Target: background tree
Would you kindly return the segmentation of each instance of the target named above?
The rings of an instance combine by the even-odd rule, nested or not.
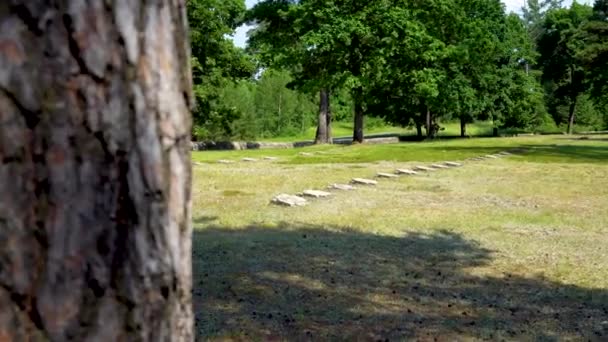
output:
[[[576,108],[578,97],[587,90],[587,83],[585,77],[585,72],[577,57],[576,38],[580,31],[581,27],[591,16],[591,7],[580,5],[575,2],[570,9],[556,9],[548,12],[544,25],[545,33],[541,36],[538,46],[540,54],[540,63],[543,68],[543,79],[554,100],[552,104],[555,115],[557,106],[564,104],[568,106],[567,127],[568,134],[572,134],[575,121]],[[554,116],[557,123],[561,122],[560,116]]]
[[[315,142],[316,144],[332,143],[330,92],[332,87],[332,79],[328,72],[328,63],[327,58],[312,46],[307,46],[300,36],[300,32],[316,28],[318,21],[299,21],[302,11],[302,5],[295,1],[279,1],[267,0],[257,4],[247,13],[248,22],[257,24],[257,28],[251,32],[249,40],[250,50],[255,51],[263,66],[290,70],[294,78],[289,86],[302,92],[319,92],[319,104]]]
[[[591,19],[587,22],[583,24],[579,32],[574,38],[574,44],[577,51],[576,57],[582,64],[586,70],[587,74],[592,86],[592,96],[597,102],[601,103],[606,101],[606,94],[608,94],[608,0],[597,0],[594,5]]]
[[[0,211],[0,337],[10,341],[47,340],[193,340],[193,327],[191,300],[190,128],[191,83],[185,5],[184,1],[57,1],[53,2],[11,0],[0,3]]]
[[[251,58],[243,49],[237,48],[229,37],[242,22],[246,9],[244,0],[188,0],[187,5],[187,11],[190,24],[190,33],[192,48],[192,58],[194,86],[194,92],[196,99],[196,108],[194,114],[195,138],[202,139],[228,139],[234,136],[232,123],[240,118],[241,113],[225,105],[220,98],[223,89],[236,80],[251,78],[255,70],[255,65]]]

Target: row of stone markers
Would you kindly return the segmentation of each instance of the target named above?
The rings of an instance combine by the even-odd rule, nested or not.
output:
[[[324,198],[332,196],[332,192],[317,190],[305,190],[302,192],[294,195],[286,194],[279,194],[272,199],[271,203],[290,207],[305,206],[308,202],[307,198]],[[463,166],[463,163],[448,161],[445,162],[432,164],[428,166],[417,166],[411,169],[396,169],[394,173],[388,173],[380,172],[376,174],[376,178],[383,178],[387,179],[397,178],[403,175],[407,175],[414,176],[423,173]],[[356,185],[367,186],[374,186],[378,184],[377,180],[362,178],[353,178],[349,184],[332,184],[327,187],[327,190],[349,191],[356,190]],[[519,148],[518,150],[511,150],[498,153],[475,157],[466,159],[466,161],[478,161],[498,159],[521,151]]]

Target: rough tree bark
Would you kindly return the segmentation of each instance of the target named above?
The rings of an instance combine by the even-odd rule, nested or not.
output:
[[[355,89],[353,94],[354,106],[354,121],[353,142],[362,143],[364,142],[364,135],[363,131],[364,127],[363,99],[363,89],[359,87]]]
[[[190,123],[189,107],[192,103],[185,0],[87,0],[5,0],[0,2],[0,341],[63,340],[121,341],[131,340],[193,340],[191,301]]]
[[[331,127],[331,119],[330,98],[330,94],[328,90],[322,89],[320,92],[320,100],[319,109],[318,124],[316,133],[315,144],[332,144]]]

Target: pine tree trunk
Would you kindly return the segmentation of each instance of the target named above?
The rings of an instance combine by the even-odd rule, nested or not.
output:
[[[363,143],[364,139],[363,129],[364,127],[363,99],[362,92],[362,88],[358,88],[354,90],[354,94],[353,98],[354,102],[354,121],[353,142]]]
[[[319,110],[318,123],[315,141],[315,144],[324,144],[331,143],[330,122],[331,119],[330,114],[329,92],[325,89],[320,90],[320,99]]]
[[[422,124],[420,122],[416,121],[415,125],[416,125],[417,138],[422,139],[423,135],[422,128]]]
[[[11,0],[0,2],[0,341],[71,340],[124,341],[131,340],[188,341],[193,339],[193,320],[191,306],[191,204],[190,127],[191,83],[184,0],[58,1]]]

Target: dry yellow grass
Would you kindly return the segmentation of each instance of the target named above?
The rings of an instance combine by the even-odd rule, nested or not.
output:
[[[195,305],[199,337],[212,339],[261,340],[378,340],[391,339],[450,340],[505,339],[509,340],[568,339],[608,340],[608,163],[588,162],[598,150],[608,149],[608,141],[589,142],[590,150],[579,149],[586,159],[574,158],[570,149],[568,159],[544,158],[535,153],[480,162],[467,162],[463,167],[379,182],[377,187],[359,186],[355,192],[335,192],[334,198],[315,200],[303,208],[284,208],[268,204],[278,193],[296,193],[306,189],[323,189],[330,183],[345,183],[353,177],[372,177],[378,172],[391,172],[396,168],[430,163],[411,160],[397,162],[293,164],[273,162],[195,165],[194,170],[195,235],[194,240]],[[533,142],[540,148],[568,143],[558,138],[546,138]]]

